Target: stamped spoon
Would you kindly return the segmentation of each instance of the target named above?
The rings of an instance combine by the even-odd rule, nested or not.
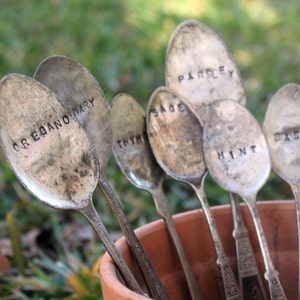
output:
[[[89,71],[76,61],[68,57],[62,56],[51,56],[42,61],[35,71],[34,78],[41,82],[54,91],[58,98],[79,120],[91,138],[96,148],[100,165],[100,173],[98,185],[104,193],[109,204],[112,209],[125,237],[135,259],[142,272],[151,296],[157,299],[169,299],[162,284],[144,251],[129,222],[122,208],[121,204],[111,187],[106,177],[105,172],[108,159],[111,152],[111,137],[112,135],[110,110],[106,102],[99,84]]]
[[[272,169],[284,180],[290,185],[295,198],[298,234],[298,249],[300,249],[300,150],[299,146],[300,136],[300,85],[291,83],[285,85],[277,91],[271,99],[268,105],[263,124],[263,130],[266,136],[269,148],[271,159]],[[298,286],[298,300],[300,296],[300,273],[299,271]],[[300,266],[300,253],[299,250],[298,267]]]
[[[286,299],[285,295],[278,277],[279,276],[273,265],[265,236],[257,208],[256,200],[256,196],[259,190],[266,181],[270,173],[271,165],[267,144],[263,134],[259,125],[249,111],[235,101],[227,100],[220,100],[209,105],[207,113],[207,118],[203,130],[203,151],[208,170],[212,176],[221,187],[226,190],[240,195],[247,205],[252,216],[257,234],[266,270],[265,277],[269,284],[271,299]]]
[[[172,35],[168,45],[166,57],[166,85],[185,98],[194,108],[202,121],[205,122],[205,106],[215,101],[221,99],[231,99],[245,105],[246,101],[244,86],[238,69],[231,55],[222,39],[212,30],[200,22],[193,20],[186,20],[177,27]],[[239,283],[240,288],[245,300],[260,299],[266,299],[266,294],[258,268],[256,263],[254,254],[249,237],[249,234],[244,222],[237,194],[229,193],[233,217],[234,227],[233,236],[235,240],[237,256]]]
[[[147,111],[147,128],[150,144],[157,161],[165,172],[172,177],[188,184],[194,189],[200,201],[210,229],[217,256],[217,262],[220,268],[225,292],[226,299],[242,299],[242,297],[228,258],[225,253],[214,219],[204,192],[204,181],[207,174],[207,170],[202,153],[202,128],[199,119],[182,98],[166,87],[160,87],[154,91],[150,99]]]
[[[156,161],[151,150],[148,139],[146,130],[145,113],[143,109],[134,98],[127,94],[122,93],[116,96],[113,100],[111,106],[113,141],[113,151],[116,159],[123,173],[129,180],[133,184],[138,188],[146,190],[151,194],[156,206],[157,211],[165,222],[169,233],[179,256],[187,281],[192,299],[204,299],[202,295],[198,284],[192,270],[177,232],[172,216],[171,211],[162,189],[162,184],[165,174]]]
[[[98,180],[99,172],[99,165],[95,150],[85,132],[78,122],[58,100],[53,92],[37,81],[21,74],[9,74],[2,78],[0,85],[0,99],[2,108],[0,114],[0,143],[4,154],[10,166],[21,183],[39,200],[46,205],[58,209],[68,209],[78,211],[86,217],[99,236],[108,252],[118,267],[127,285],[135,291],[142,294],[142,290],[130,271],[114,244],[93,207],[92,196]]]
[[[212,30],[203,24],[195,20],[186,20],[178,25],[171,37],[167,49],[165,73],[167,86],[189,101],[192,106],[201,117],[203,112],[200,106],[208,104],[212,101],[227,98],[232,99],[244,105],[246,101],[243,85],[239,71],[222,39]]]

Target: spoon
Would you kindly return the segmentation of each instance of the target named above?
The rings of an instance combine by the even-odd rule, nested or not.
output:
[[[226,299],[242,299],[242,297],[228,258],[225,253],[214,219],[204,192],[204,180],[207,174],[206,166],[202,154],[202,128],[199,119],[196,115],[182,98],[166,87],[160,87],[155,90],[151,96],[148,106],[147,113],[147,128],[150,144],[157,162],[166,173],[177,180],[183,181],[188,184],[193,188],[201,202],[211,233],[217,256],[217,262],[220,268],[223,281]]]
[[[266,271],[265,276],[269,284],[271,299],[286,299],[285,295],[278,277],[278,273],[274,268],[263,229],[258,213],[256,201],[256,196],[259,190],[266,181],[269,175],[271,167],[268,149],[266,141],[259,125],[253,116],[242,106],[235,101],[227,100],[222,100],[212,103],[209,107],[207,113],[207,119],[204,125],[203,132],[203,147],[204,155],[208,170],[212,176],[221,187],[226,190],[240,195],[247,205],[252,216],[257,233],[264,262]]]
[[[2,78],[0,85],[0,99],[2,108],[0,114],[0,143],[4,154],[10,166],[19,180],[35,197],[46,205],[59,209],[69,209],[77,211],[84,215],[96,231],[108,252],[118,267],[128,286],[135,291],[142,294],[142,290],[109,236],[103,224],[95,211],[92,200],[92,196],[98,180],[99,172],[99,166],[96,153],[89,139],[77,120],[57,99],[54,93],[43,85],[29,77],[18,74],[9,74]]]
[[[152,297],[156,299],[168,299],[166,292],[143,249],[130,224],[123,210],[120,202],[113,191],[106,177],[105,172],[107,163],[111,150],[111,137],[112,135],[110,110],[106,102],[99,84],[89,71],[76,61],[68,57],[62,56],[51,56],[42,61],[36,70],[34,76],[35,79],[41,82],[54,91],[60,101],[74,114],[90,136],[95,145],[99,160],[100,166],[100,173],[98,185],[104,193],[109,204],[113,211],[135,259],[137,261]]]
[[[246,106],[246,100],[244,86],[238,69],[224,42],[215,32],[196,20],[186,20],[177,27],[172,35],[168,45],[166,57],[166,85],[185,98],[195,109],[201,120],[205,123],[205,114],[206,106],[216,100],[229,98]],[[237,259],[239,282],[240,288],[245,300],[260,299],[267,299],[266,294],[258,268],[256,263],[254,254],[249,237],[249,234],[244,222],[237,194],[229,193],[234,225],[233,236],[235,240]],[[189,74],[187,77],[181,74]]]
[[[243,85],[239,71],[222,39],[212,30],[203,24],[195,20],[186,20],[179,24],[171,36],[167,49],[165,71],[166,85],[183,97],[188,100],[190,104],[202,118],[203,110],[200,105],[205,105],[211,103],[211,101],[229,98],[245,105],[246,101]]]
[[[300,250],[300,166],[299,164],[300,160],[299,142],[300,118],[300,85],[291,83],[285,85],[277,91],[271,99],[268,105],[263,124],[263,130],[266,136],[269,148],[271,159],[272,168],[278,175],[290,185],[295,198],[298,233],[298,247]],[[298,285],[298,300],[300,296],[300,274],[299,272]],[[299,253],[299,267],[300,265],[300,251]]]
[[[165,174],[155,160],[151,149],[149,143],[146,131],[145,114],[143,109],[134,98],[129,95],[123,93],[116,96],[113,100],[111,105],[112,121],[113,143],[113,151],[116,159],[123,173],[129,180],[133,184],[138,188],[146,190],[151,194],[156,206],[157,211],[165,222],[169,233],[179,256],[187,281],[192,299],[204,299],[201,293],[197,282],[187,258],[176,229],[172,216],[171,211],[162,189],[162,184]]]

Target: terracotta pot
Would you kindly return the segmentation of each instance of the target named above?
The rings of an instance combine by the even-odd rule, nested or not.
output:
[[[265,201],[258,202],[259,212],[261,218],[274,266],[279,271],[281,282],[288,299],[297,299],[298,281],[298,255],[295,201]],[[216,256],[209,230],[203,213],[201,209],[173,216],[182,242],[205,299],[224,299],[221,277],[216,261]],[[189,293],[179,261],[163,222],[159,219],[136,230],[137,235],[143,247],[167,291],[171,300],[189,299]],[[101,262],[100,269],[101,281],[105,300],[129,300],[144,300],[149,299],[133,292],[124,286],[120,280],[115,267],[108,254],[105,254]],[[237,268],[235,254],[235,245],[232,235],[233,225],[230,205],[212,207],[212,209],[226,253],[230,258],[233,269],[236,273]],[[260,272],[264,274],[264,267],[261,253],[251,217],[247,208],[243,205],[242,209]],[[123,237],[115,243],[137,277],[139,276],[132,264],[130,252]],[[268,294],[268,285],[262,276],[266,290]]]

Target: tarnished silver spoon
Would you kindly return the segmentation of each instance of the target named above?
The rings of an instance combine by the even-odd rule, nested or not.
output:
[[[284,180],[290,185],[295,198],[298,234],[298,249],[300,249],[300,150],[299,146],[300,136],[300,85],[292,83],[289,83],[280,88],[272,97],[268,105],[263,124],[263,130],[266,136],[269,148],[271,159],[272,169]],[[298,286],[298,300],[300,296],[300,273],[299,271]],[[300,266],[300,252],[299,250],[298,267]]]
[[[120,202],[116,196],[107,179],[105,174],[107,162],[111,151],[112,135],[110,110],[107,104],[101,89],[97,81],[86,68],[71,58],[63,56],[51,56],[40,63],[35,72],[34,78],[41,82],[54,91],[58,98],[79,120],[91,138],[96,148],[100,165],[100,173],[98,185],[104,193],[109,204],[113,211],[136,261],[141,270],[151,296],[157,299],[168,299],[166,292],[133,230],[123,210]]]
[[[178,25],[171,38],[168,45],[166,57],[166,85],[181,95],[192,105],[203,122],[205,122],[205,114],[206,106],[214,101],[221,99],[231,99],[245,105],[246,101],[244,86],[238,69],[231,55],[222,39],[212,30],[203,24],[195,20],[186,20]],[[254,254],[249,237],[249,234],[244,222],[237,194],[229,193],[233,217],[234,227],[233,236],[235,240],[237,256],[239,283],[240,288],[245,300],[260,299],[267,299],[266,294],[258,268],[256,263]]]
[[[273,265],[262,225],[260,220],[256,202],[256,196],[259,190],[266,181],[270,173],[271,167],[269,152],[266,141],[259,125],[255,119],[246,108],[234,101],[228,100],[220,100],[209,105],[203,131],[203,151],[208,170],[212,176],[220,186],[226,190],[240,195],[247,205],[252,216],[260,245],[266,270],[265,277],[269,284],[271,299],[286,299],[283,289],[279,280],[278,274]]]
[[[201,105],[209,104],[214,100],[225,99],[227,98],[232,99],[242,104],[246,103],[245,95],[243,85],[239,71],[222,39],[212,30],[203,24],[195,20],[186,20],[178,25],[171,37],[167,49],[165,73],[166,81],[166,85],[183,97],[189,101],[194,109],[202,116],[203,112]]]
[[[111,105],[113,142],[113,151],[116,159],[123,173],[129,180],[133,184],[138,188],[146,190],[151,194],[156,206],[157,211],[166,223],[167,229],[176,249],[182,265],[187,281],[192,299],[204,299],[202,295],[198,284],[190,265],[184,249],[177,232],[172,216],[171,211],[162,189],[162,184],[165,174],[156,161],[153,155],[148,139],[146,129],[145,113],[143,109],[134,98],[127,94],[122,93],[116,96],[113,100]]]
[[[212,214],[204,192],[204,181],[207,174],[207,171],[202,152],[202,127],[199,119],[183,99],[167,87],[160,87],[154,91],[150,99],[147,111],[147,128],[150,144],[157,161],[165,172],[172,177],[188,184],[194,189],[202,205],[211,233],[217,256],[217,262],[220,268],[223,281],[226,299],[243,299],[230,264],[229,259],[226,255]]]
[[[0,144],[10,166],[19,180],[35,197],[46,205],[54,208],[76,210],[85,216],[91,224],[99,236],[108,252],[118,267],[128,286],[136,292],[143,294],[142,290],[115,246],[93,207],[92,196],[99,177],[99,165],[96,152],[88,137],[76,118],[70,114],[66,108],[58,100],[53,92],[36,80],[20,74],[9,74],[2,78],[0,85],[0,99],[2,108],[0,114]]]

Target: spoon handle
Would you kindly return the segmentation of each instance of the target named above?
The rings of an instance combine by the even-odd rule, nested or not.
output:
[[[105,195],[108,202],[118,222],[135,259],[138,263],[150,292],[151,296],[155,299],[160,300],[168,300],[169,298],[159,278],[144,251],[127,218],[123,210],[119,201],[105,177],[101,176],[99,183],[101,189]]]
[[[106,229],[95,210],[94,206],[91,200],[87,206],[83,208],[78,209],[79,212],[85,216],[92,226],[100,238],[104,246],[118,268],[125,282],[129,288],[136,292],[145,296],[145,294],[135,278],[112,240],[111,239]]]
[[[168,231],[175,247],[181,263],[189,288],[191,296],[193,300],[205,300],[200,290],[199,285],[193,272],[189,262],[182,244],[178,235],[172,216],[171,211],[166,198],[160,186],[156,189],[151,191],[152,196],[155,203],[158,214],[160,215],[165,222]]]
[[[221,271],[225,292],[225,296],[227,300],[239,299],[243,299],[243,297],[240,290],[232,269],[230,265],[230,259],[226,256],[214,218],[212,214],[207,200],[204,191],[203,184],[201,184],[200,188],[194,187],[194,189],[201,203],[203,211],[206,217],[215,247],[216,252],[217,256],[217,263]]]
[[[298,276],[298,299],[300,299],[300,186],[292,185],[291,184],[291,188],[294,195],[296,206],[297,227],[298,239],[298,250],[299,248],[298,255],[298,269],[299,267]]]
[[[268,281],[271,298],[273,300],[282,300],[287,299],[284,292],[281,284],[279,280],[279,275],[278,271],[274,268],[267,243],[257,208],[255,196],[250,198],[245,197],[244,199],[248,207],[251,214],[257,234],[266,270],[265,275],[265,279]]]
[[[239,278],[239,284],[240,288],[245,300],[250,299],[264,300],[267,299],[266,293],[264,288],[260,274],[257,266],[254,254],[249,237],[249,234],[244,222],[240,205],[236,194],[230,193],[229,194],[231,204],[234,226],[233,236],[235,240],[237,257],[238,268]]]

